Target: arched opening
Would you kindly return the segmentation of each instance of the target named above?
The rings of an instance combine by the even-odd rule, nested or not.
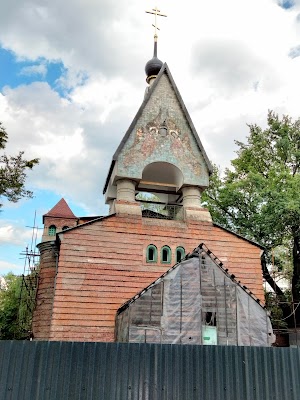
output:
[[[182,247],[180,246],[176,248],[176,262],[178,263],[182,260],[184,259],[185,255],[185,249]]]
[[[141,184],[147,185],[173,187],[178,189],[182,186],[183,182],[183,175],[180,169],[176,166],[170,163],[164,162],[153,162],[145,167],[142,174],[142,179]]]
[[[157,248],[156,246],[151,244],[151,245],[148,246],[146,252],[146,261],[150,263],[153,262],[151,263],[157,262]]]
[[[154,212],[158,208],[164,210],[164,212],[158,212],[161,214],[166,215],[166,219],[182,219],[182,210],[176,208],[176,206],[182,207],[182,195],[181,190],[184,180],[183,174],[179,168],[172,164],[165,162],[155,162],[146,166],[143,171],[141,180],[135,190],[145,196],[146,192],[148,197],[150,193],[160,200],[152,203],[156,203]],[[153,206],[148,209],[152,210]]]
[[[171,250],[169,246],[163,246],[161,250],[161,263],[171,263]]]

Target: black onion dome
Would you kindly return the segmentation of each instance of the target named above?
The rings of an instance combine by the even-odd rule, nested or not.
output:
[[[153,76],[158,74],[163,64],[163,62],[156,57],[154,57],[146,63],[145,70],[147,77]]]
[[[152,59],[151,59],[146,63],[145,70],[147,77],[147,79],[152,76],[157,76],[160,70],[163,65],[163,63],[157,56],[157,43],[155,39],[154,46],[154,54]]]

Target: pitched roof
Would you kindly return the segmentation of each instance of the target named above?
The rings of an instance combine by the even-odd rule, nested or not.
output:
[[[43,220],[45,216],[49,217],[53,217],[70,218],[77,219],[77,218],[71,210],[70,208],[64,199],[63,197],[49,212],[43,215]]]
[[[112,161],[104,187],[103,194],[106,192],[113,169],[119,155],[144,109],[162,76],[163,74],[167,75],[170,81],[174,91],[182,109],[184,115],[189,125],[194,136],[199,149],[201,152],[205,161],[210,174],[212,173],[213,169],[199,137],[194,126],[190,116],[184,103],[177,87],[166,62],[162,67],[153,84],[150,86],[147,94],[135,117],[129,127],[127,131],[119,145],[113,157]]]
[[[248,287],[242,284],[241,281],[237,281],[235,275],[230,273],[224,265],[212,251],[211,252],[203,242],[198,247],[194,249],[191,253],[187,254],[185,258],[175,265],[168,270],[157,279],[126,302],[117,310],[117,316],[125,310],[140,297],[146,292],[154,286],[163,280],[164,277],[169,274],[175,269],[180,267],[182,262],[194,257],[200,258],[204,254],[229,278],[245,292],[255,301],[263,308],[265,309],[266,307],[251,291]]]

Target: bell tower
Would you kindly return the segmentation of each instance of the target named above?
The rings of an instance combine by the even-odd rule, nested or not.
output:
[[[212,221],[209,212],[201,207],[201,193],[209,185],[209,178],[212,168],[204,149],[172,76],[167,64],[162,62],[158,57],[157,31],[156,18],[164,15],[156,8],[147,12],[155,15],[154,56],[147,62],[145,67],[147,87],[144,100],[114,155],[104,188],[106,203],[110,205],[110,213],[142,215],[141,206],[135,195],[143,192],[154,194],[165,207],[171,207],[173,211],[181,209],[182,219],[193,219],[207,221]]]

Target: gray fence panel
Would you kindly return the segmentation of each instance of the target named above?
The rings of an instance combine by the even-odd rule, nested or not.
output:
[[[117,343],[46,342],[0,341],[0,400],[197,400],[300,400],[300,349],[292,348],[242,347],[220,346],[174,345]]]

